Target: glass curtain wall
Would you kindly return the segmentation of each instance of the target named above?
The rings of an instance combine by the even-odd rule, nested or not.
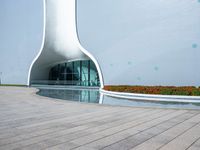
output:
[[[90,60],[82,60],[80,61],[67,62],[65,63],[59,64],[55,66],[52,68],[51,69],[49,73],[49,80],[50,80],[49,84],[69,85],[86,86],[100,86],[98,73],[95,64]]]

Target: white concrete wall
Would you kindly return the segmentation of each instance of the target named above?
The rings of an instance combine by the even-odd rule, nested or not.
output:
[[[41,48],[38,54],[35,59],[32,63],[30,69],[30,75],[29,73],[30,80],[48,80],[49,76],[49,72],[51,68],[52,67],[59,63],[68,61],[85,59],[89,59],[79,48],[77,42],[76,26],[75,13],[75,1],[73,0],[44,0],[44,25],[43,42],[41,46]],[[29,81],[28,79],[28,83],[29,85]]]
[[[79,35],[82,45],[92,53],[98,60],[100,62],[104,77],[105,84],[122,84],[145,85],[200,85],[200,16],[200,2],[197,0],[119,0],[103,0],[99,1],[83,0],[85,1],[78,0],[78,27]]]
[[[77,12],[79,36],[81,43],[85,49],[92,53],[99,63],[103,73],[105,84],[122,84],[145,85],[200,85],[200,16],[200,2],[197,0],[134,0],[77,0],[78,4]],[[32,1],[22,0],[15,1],[9,0],[0,0],[0,18],[1,22],[0,27],[0,72],[3,72],[2,79],[3,83],[9,83],[26,84],[28,75],[28,71],[32,61],[38,53],[42,42],[43,14],[42,0],[36,0]]]
[[[102,74],[98,63],[94,57],[85,49],[81,46],[77,35],[76,20],[76,0],[43,0],[44,11],[43,16],[44,14],[43,40],[40,51],[33,61],[30,67],[27,85],[30,85],[32,80],[48,80],[49,72],[52,67],[59,63],[70,61],[83,60],[87,60],[89,59],[93,61],[97,69],[99,76],[101,87],[103,87],[103,83]]]
[[[0,76],[2,83],[7,84],[26,84],[27,82],[28,73],[30,65],[34,58],[37,54],[41,46],[42,41],[43,25],[43,2],[40,0],[29,1],[25,0],[19,0],[15,1],[11,0],[1,0],[0,3],[0,72],[3,72]]]

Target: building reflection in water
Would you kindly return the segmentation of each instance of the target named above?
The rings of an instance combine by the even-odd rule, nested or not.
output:
[[[74,101],[90,103],[99,103],[100,101],[100,97],[99,90],[95,89],[47,89],[41,88],[39,92],[37,94],[48,97],[61,99],[65,100]]]
[[[71,101],[83,102],[88,103],[96,103],[108,105],[126,106],[141,107],[160,108],[168,108],[195,109],[200,109],[200,104],[186,103],[165,102],[160,102],[144,101],[138,100],[140,101],[134,100],[132,100],[117,98],[104,95],[103,94],[99,92],[98,88],[96,89],[78,89],[72,88],[74,89],[66,88],[40,88],[40,90],[37,94],[48,97],[66,100]]]

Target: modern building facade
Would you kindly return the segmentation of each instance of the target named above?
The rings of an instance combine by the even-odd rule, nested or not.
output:
[[[76,0],[57,0],[59,1],[51,0],[44,0],[44,29],[42,46],[38,54],[31,64],[29,71],[28,81],[27,85],[36,84],[56,84],[67,85],[90,86],[103,86],[103,79],[99,64],[96,60],[88,51],[83,48],[79,42],[76,25]]]
[[[85,86],[100,86],[100,84],[98,72],[95,65],[92,61],[93,60],[79,60],[81,61],[76,61],[61,63],[59,63],[51,68],[52,69],[48,70],[48,77],[43,80],[40,78],[33,80],[31,80],[29,84],[31,85],[33,84],[42,85],[40,84],[49,85],[66,85]]]
[[[178,0],[161,1],[155,0],[138,0],[134,1],[128,0],[119,0],[111,1],[103,0],[99,1],[79,0],[49,0],[30,2],[24,0],[20,0],[19,5],[15,5],[11,2],[3,0],[1,5],[3,8],[1,14],[5,13],[5,15],[0,16],[4,23],[0,30],[5,33],[0,35],[1,39],[5,38],[4,41],[9,41],[10,45],[5,42],[1,43],[0,68],[0,76],[2,84],[47,84],[70,85],[91,86],[116,85],[143,85],[200,86],[200,20],[199,16],[200,12],[200,1]],[[7,34],[11,28],[10,23],[15,24],[14,29],[15,35],[25,34],[22,41],[16,36],[11,40]],[[24,7],[23,15],[18,12],[12,14],[6,13],[13,9],[18,9],[22,11]],[[20,17],[14,21],[7,19],[13,15],[22,15],[21,21]],[[25,27],[20,28],[18,24]],[[33,7],[38,8],[37,12]],[[26,17],[25,11],[28,13]],[[27,9],[28,5],[31,8]]]

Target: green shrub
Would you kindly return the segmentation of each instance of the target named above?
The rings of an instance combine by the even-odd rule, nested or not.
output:
[[[191,95],[190,92],[186,91],[176,90],[178,91],[174,91],[173,90],[172,95]]]
[[[149,94],[153,94],[170,95],[181,95],[196,96],[200,96],[200,87],[188,86],[177,87],[173,86],[132,86],[124,85],[121,85],[117,86],[105,86],[104,88],[105,90],[121,92],[136,93]]]
[[[160,94],[165,95],[172,95],[173,92],[172,89],[161,89]]]
[[[200,88],[199,90],[197,89],[196,89],[192,91],[192,95],[195,96],[200,96]]]

